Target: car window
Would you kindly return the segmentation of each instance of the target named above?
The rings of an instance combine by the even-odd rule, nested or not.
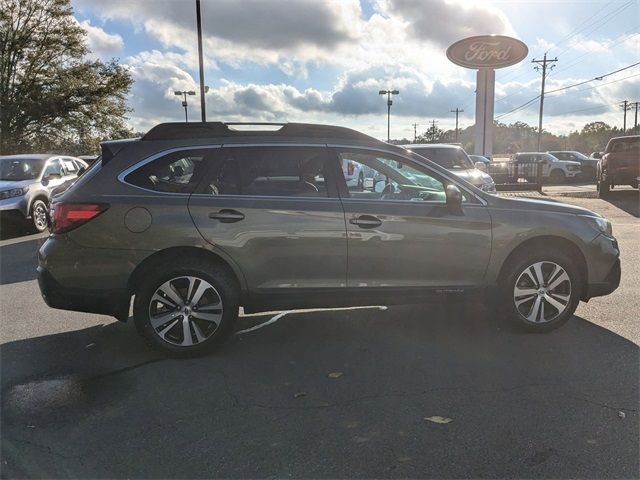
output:
[[[558,159],[563,160],[573,160],[573,156],[571,153],[563,152],[552,152],[551,154]]]
[[[454,170],[473,169],[473,164],[466,154],[461,148],[415,148],[412,151],[428,159],[449,170]]]
[[[217,195],[273,196],[282,197],[329,197],[328,190],[325,180],[327,165],[327,152],[325,147],[277,147],[236,147],[223,149],[212,163],[205,182],[200,186],[198,193]]]
[[[420,169],[399,158],[371,152],[340,151],[338,155],[343,166],[343,172],[349,196],[353,198],[389,201],[432,201],[446,203],[444,182],[427,169]],[[345,170],[344,165],[351,162],[361,165],[364,176],[363,182],[354,182]]]
[[[46,167],[43,174],[43,178],[44,178],[53,174],[56,174],[61,176],[63,175],[62,166],[62,165],[59,159],[50,160]]]
[[[633,137],[631,138],[625,138],[613,139],[607,147],[607,153],[611,152],[622,153],[640,153],[640,137]]]
[[[156,159],[144,165],[125,177],[125,182],[147,189],[160,192],[175,193],[192,193],[201,176],[204,168],[204,159],[210,153],[207,149],[198,150],[194,149],[171,153]]]
[[[74,175],[77,173],[78,169],[73,159],[63,159],[62,162],[63,168],[63,172],[67,175]]]
[[[41,159],[19,158],[5,157],[7,158],[0,158],[0,180],[7,181],[18,181],[36,179],[42,170],[45,162]]]

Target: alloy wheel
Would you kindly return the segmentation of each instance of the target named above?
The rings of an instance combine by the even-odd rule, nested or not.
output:
[[[148,311],[150,324],[155,333],[163,340],[173,345],[184,347],[188,347],[200,344],[213,335],[218,328],[222,320],[223,309],[222,298],[216,289],[208,282],[201,278],[193,276],[180,276],[167,281],[158,287],[151,298]]]
[[[550,261],[543,261],[532,264],[519,274],[514,287],[513,298],[516,309],[523,318],[532,323],[547,323],[559,317],[568,307],[571,299],[572,286],[570,277],[560,265]]]
[[[47,215],[47,211],[46,206],[41,202],[39,202],[34,206],[32,214],[35,227],[40,231],[42,231],[46,228],[48,224]]]

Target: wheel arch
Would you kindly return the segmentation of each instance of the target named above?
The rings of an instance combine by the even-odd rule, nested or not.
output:
[[[585,256],[576,243],[566,238],[552,235],[542,235],[527,239],[516,246],[507,256],[503,262],[498,275],[498,282],[502,281],[507,273],[508,269],[523,252],[530,251],[543,248],[548,249],[561,250],[569,255],[575,261],[581,276],[581,293],[583,298],[586,295],[588,282],[588,269]]]
[[[31,212],[33,205],[37,200],[42,200],[49,208],[50,202],[48,195],[44,192],[40,191],[33,195],[29,200],[28,206],[27,207],[27,211],[28,217],[31,217]]]
[[[135,294],[136,289],[146,272],[155,267],[165,262],[174,260],[177,258],[196,258],[205,262],[210,262],[226,270],[235,281],[241,298],[241,304],[245,303],[247,288],[245,278],[240,270],[234,262],[222,254],[205,248],[192,246],[183,246],[179,247],[171,247],[155,252],[147,257],[134,269],[129,278],[127,288],[130,296]]]

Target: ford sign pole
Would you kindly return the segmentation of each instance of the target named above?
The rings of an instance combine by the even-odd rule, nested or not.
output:
[[[449,60],[458,65],[477,70],[475,126],[475,144],[474,153],[478,155],[489,156],[493,155],[492,148],[493,136],[492,132],[494,111],[495,69],[513,65],[523,60],[528,55],[528,47],[518,39],[499,35],[485,35],[466,38],[454,43],[448,48],[446,53]]]

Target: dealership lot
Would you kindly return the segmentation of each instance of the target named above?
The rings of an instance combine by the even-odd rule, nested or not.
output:
[[[549,198],[591,208],[610,219],[622,250],[622,286],[611,295],[582,304],[565,327],[546,335],[525,335],[498,320],[481,302],[289,313],[258,329],[277,314],[241,317],[237,333],[219,352],[204,358],[181,361],[162,359],[133,332],[133,327],[110,318],[48,309],[41,299],[35,278],[35,254],[44,236],[6,236],[0,243],[2,435],[2,477],[483,477],[637,477],[640,466],[638,457],[639,333],[638,322],[640,273],[638,192],[629,190],[617,191],[609,201],[596,199],[589,188],[576,191],[553,187],[548,190]]]

